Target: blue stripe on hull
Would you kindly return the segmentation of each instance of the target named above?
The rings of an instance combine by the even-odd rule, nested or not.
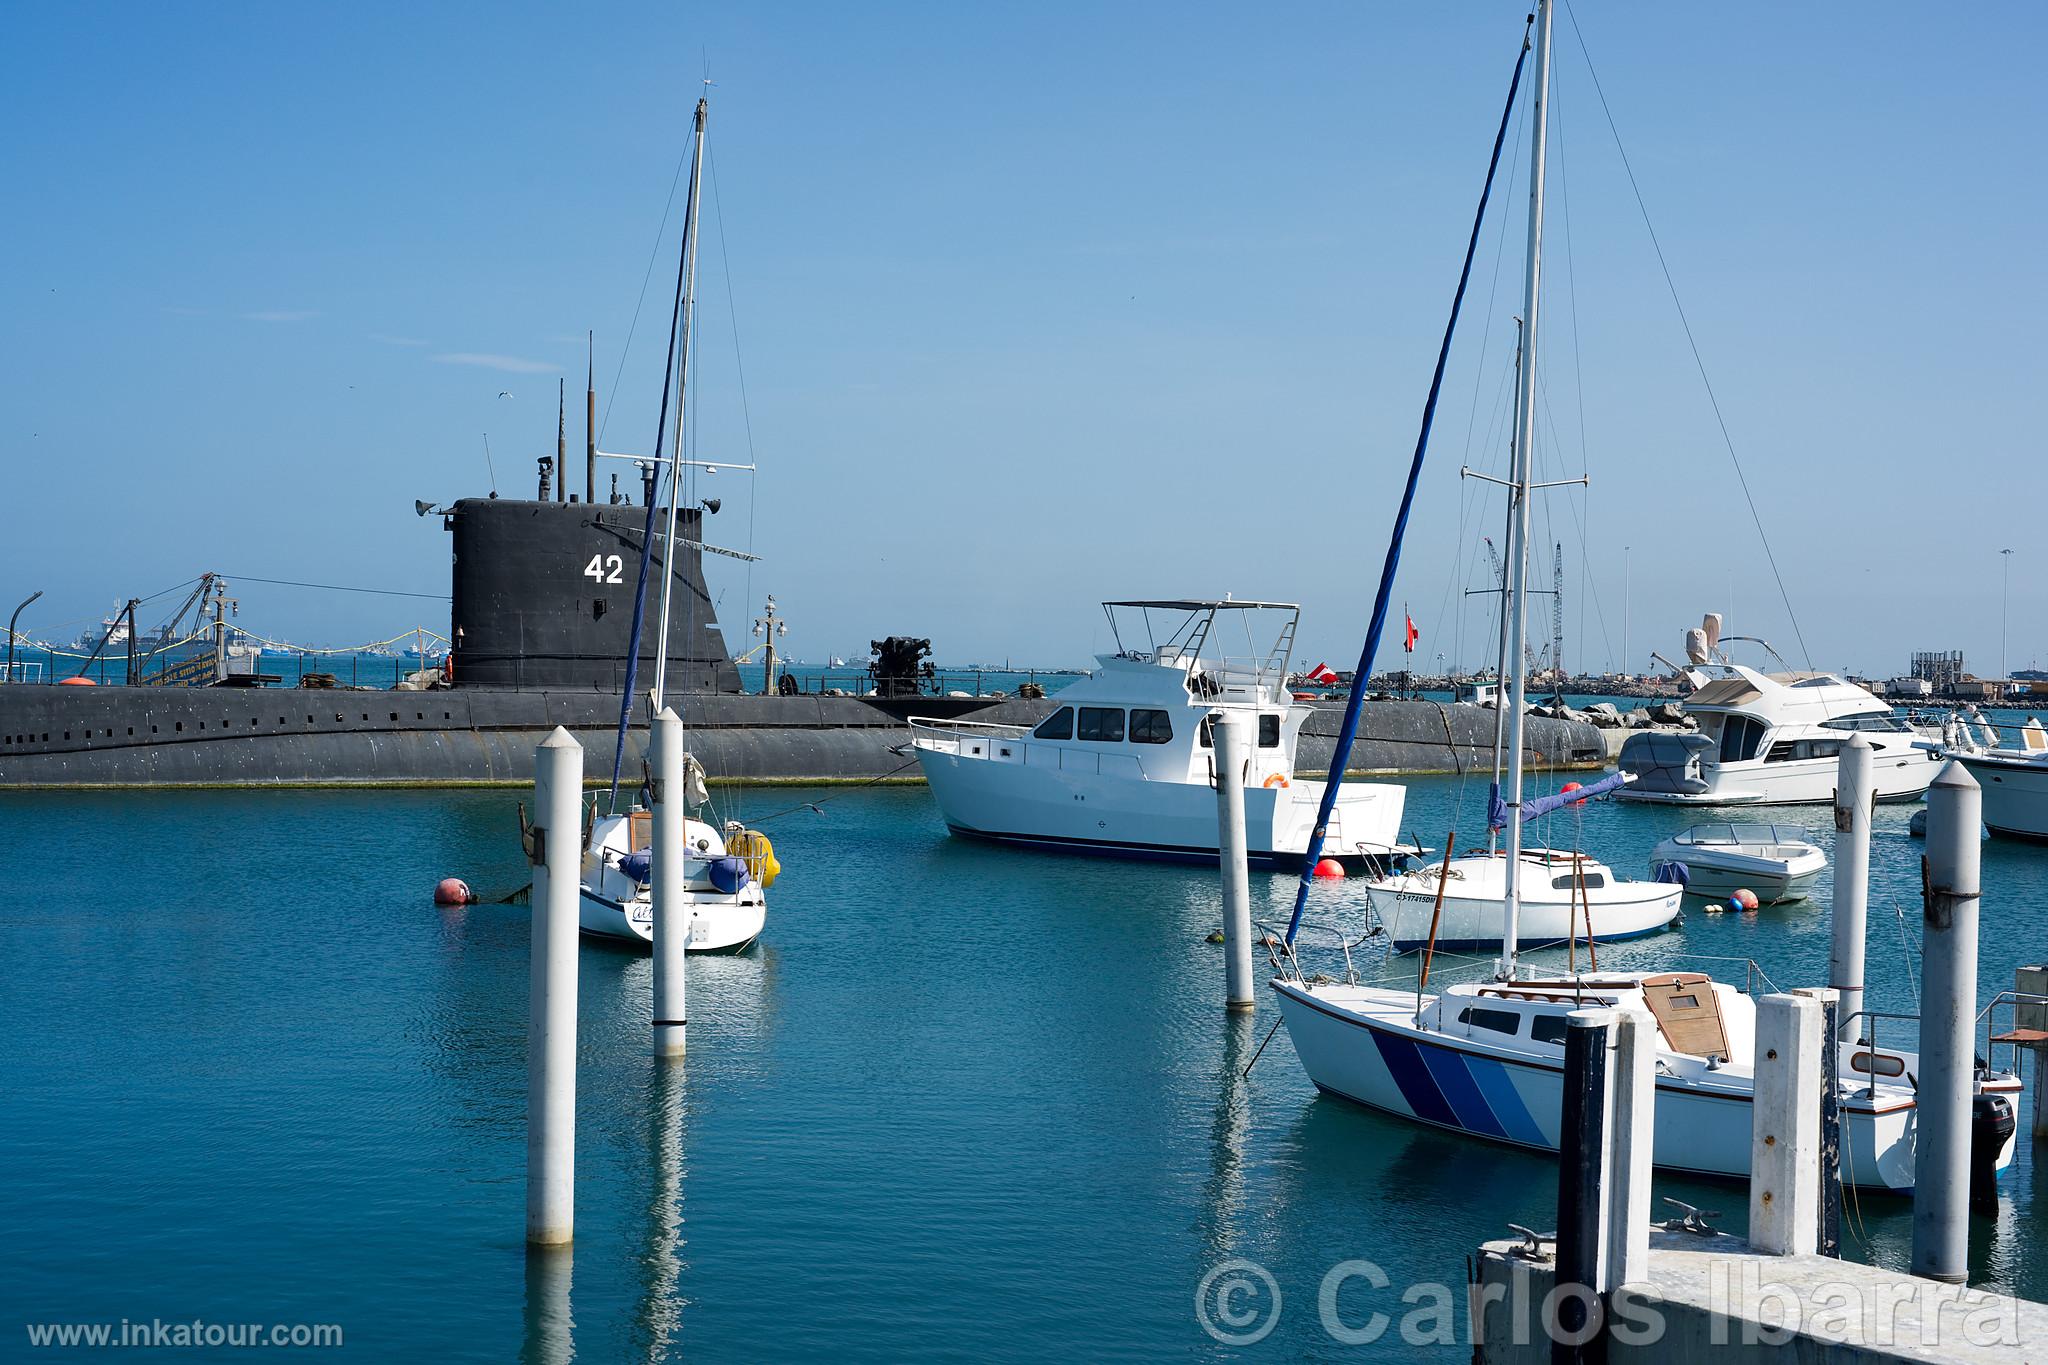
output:
[[[1492,1058],[1467,1054],[1464,1059],[1466,1068],[1485,1099],[1494,1117],[1500,1124],[1507,1140],[1533,1146],[1548,1146],[1545,1135],[1527,1108],[1504,1064]]]
[[[1459,1054],[1440,1048],[1418,1044],[1418,1050],[1432,1077],[1466,1130],[1485,1136],[1504,1139],[1508,1136],[1467,1067],[1465,1059]]]
[[[1464,1126],[1436,1083],[1416,1044],[1409,1039],[1374,1029],[1370,1035],[1407,1104],[1417,1118],[1442,1126],[1460,1129]]]

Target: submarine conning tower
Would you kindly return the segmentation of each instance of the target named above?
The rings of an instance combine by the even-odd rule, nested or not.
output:
[[[473,498],[456,501],[443,515],[452,538],[451,631],[456,687],[621,691],[648,510],[643,505]],[[689,693],[737,693],[739,674],[727,650],[702,573],[701,510],[679,509],[675,528],[680,550],[673,566],[668,688]],[[664,553],[658,530],[648,584],[637,690],[650,686],[656,647]],[[666,526],[666,509],[657,509],[656,528]]]

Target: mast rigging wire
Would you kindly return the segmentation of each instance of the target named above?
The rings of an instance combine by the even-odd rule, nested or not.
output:
[[[1778,590],[1808,669],[1812,669],[1811,655],[1776,560],[1770,537],[1765,533],[1757,507],[1726,422],[1636,178],[1571,4],[1566,0],[1563,7],[1570,22],[1633,193],[1710,404]]]

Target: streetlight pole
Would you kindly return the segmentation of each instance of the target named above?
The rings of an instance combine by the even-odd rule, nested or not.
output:
[[[22,611],[43,595],[42,590],[37,590],[14,610],[9,622],[6,663],[6,672],[0,675],[0,683],[12,681],[12,670],[14,662],[17,623]]]
[[[2009,594],[2010,562],[2014,550],[2007,548],[2000,551],[2003,564],[2001,610],[2000,694],[2002,700],[2006,693],[2010,675],[2007,669],[2007,629]]]
[[[763,695],[769,695],[775,692],[775,640],[787,634],[787,624],[777,613],[775,599],[771,596],[767,599],[764,616],[753,621],[753,634],[763,637],[765,648],[765,667]]]

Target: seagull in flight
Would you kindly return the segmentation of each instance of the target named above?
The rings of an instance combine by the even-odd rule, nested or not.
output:
[[[499,391],[497,397],[501,399],[510,399],[515,396],[509,391]]]

